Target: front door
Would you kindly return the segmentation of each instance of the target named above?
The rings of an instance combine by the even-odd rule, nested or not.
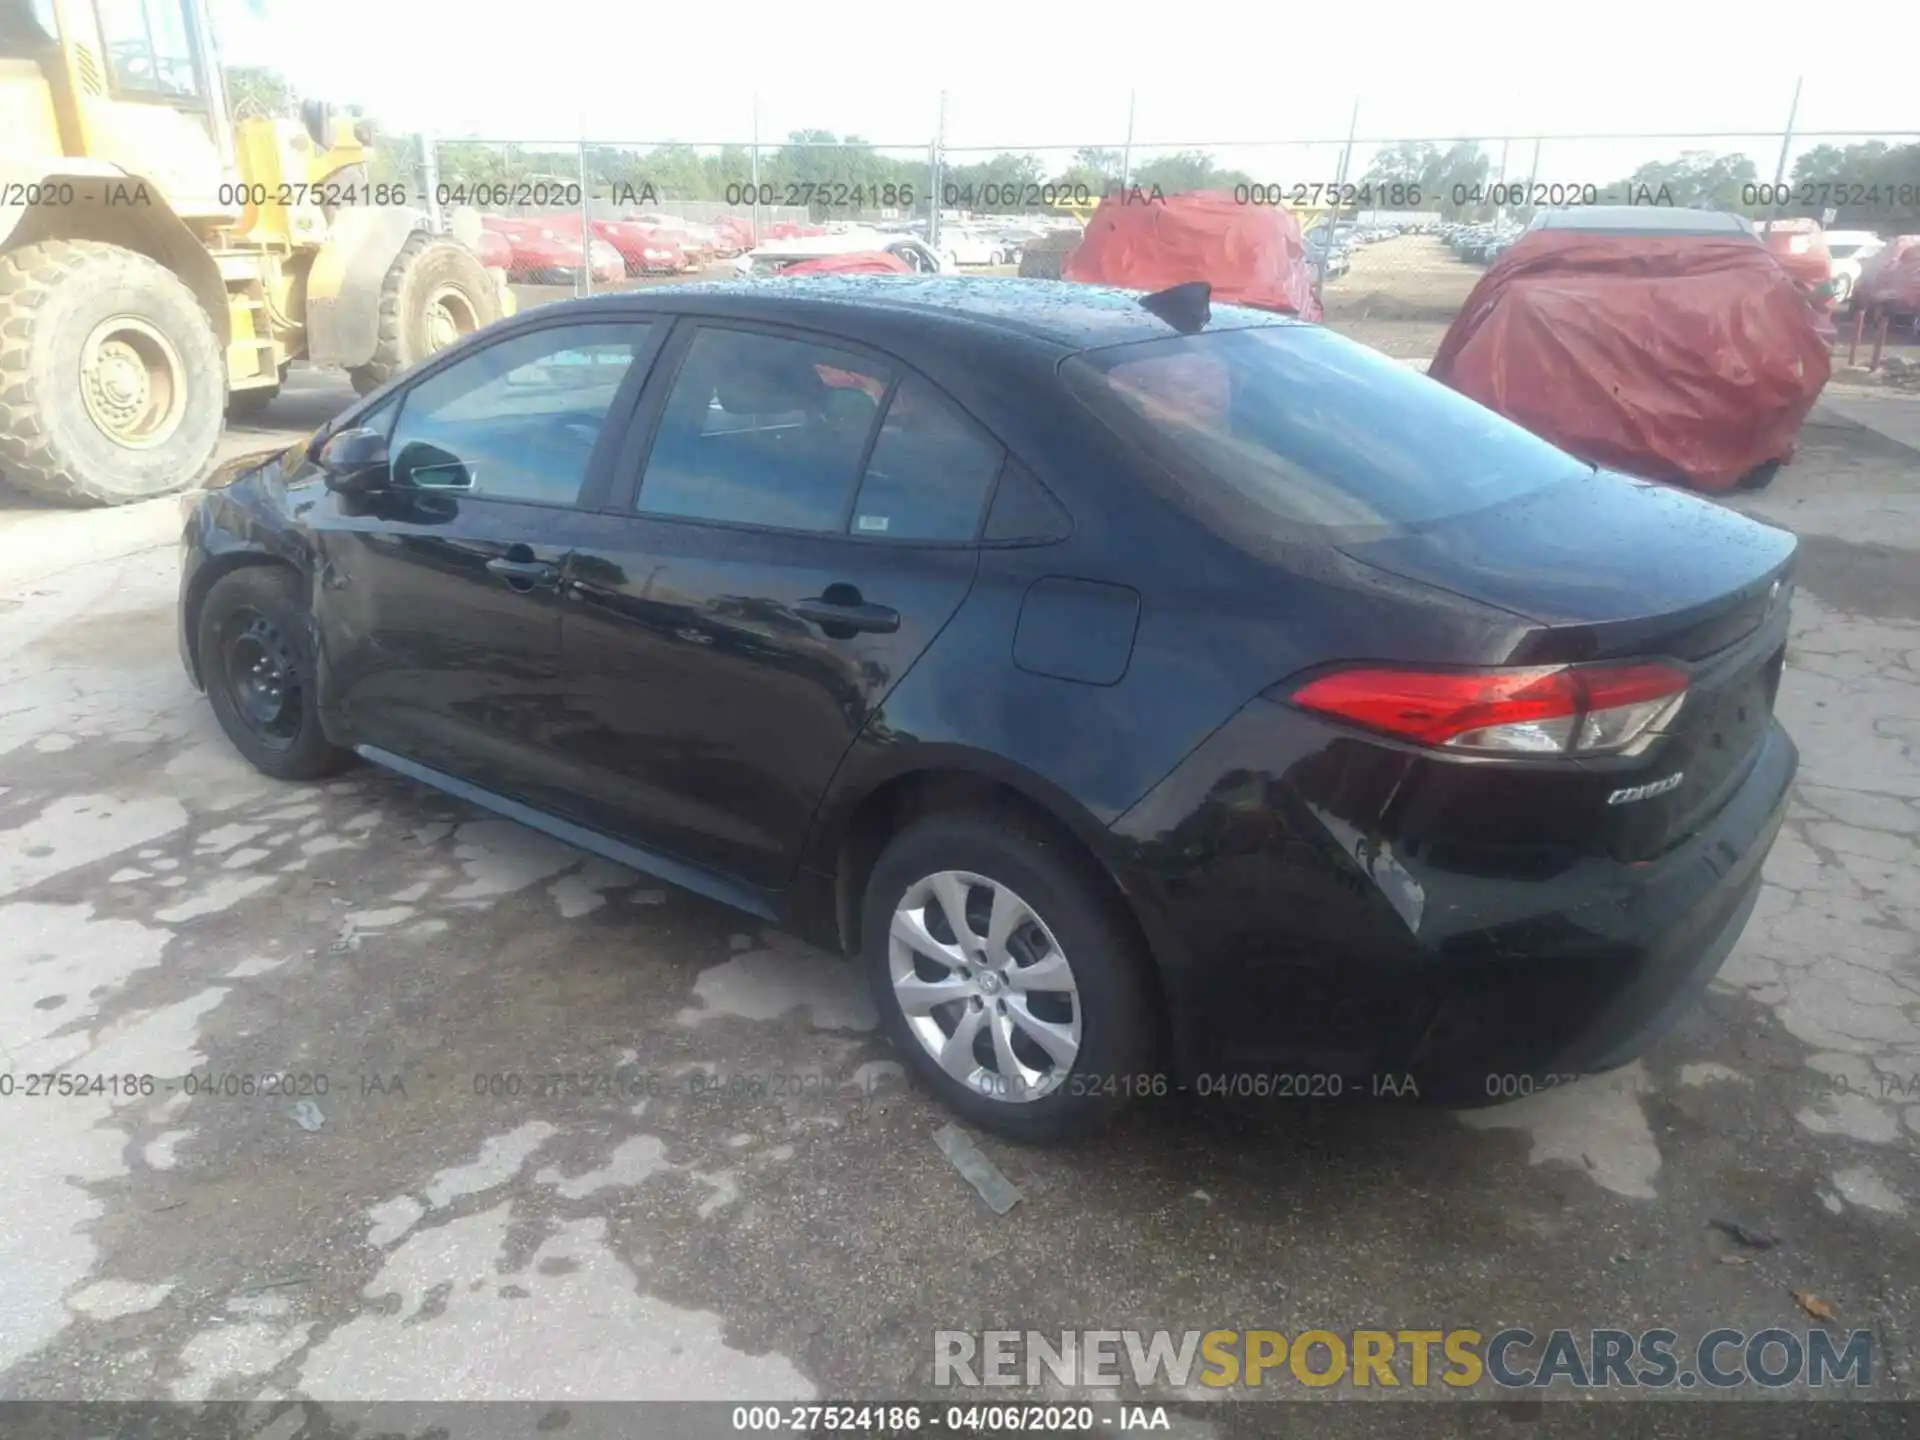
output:
[[[600,516],[569,558],[564,643],[575,731],[568,749],[594,775],[599,826],[767,890],[788,884],[817,805],[853,740],[966,597],[976,569],[979,522],[1004,457],[1000,446],[929,382],[830,338],[702,322],[677,338],[643,414],[658,417],[650,452],[634,466],[638,485],[625,513]]]
[[[335,722],[356,740],[533,804],[552,804],[567,782],[551,736],[562,720],[560,581],[592,481],[605,472],[656,344],[655,328],[643,323],[572,323],[517,332],[429,373],[372,418],[388,432],[394,475],[387,493],[358,500],[327,493],[308,517],[318,550],[315,611]]]

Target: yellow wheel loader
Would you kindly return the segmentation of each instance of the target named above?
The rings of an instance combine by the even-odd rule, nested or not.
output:
[[[369,182],[370,126],[310,102],[299,118],[231,119],[205,0],[0,0],[0,476],[28,490],[69,503],[118,504],[165,494],[195,483],[212,457],[227,416],[256,410],[275,395],[292,360],[344,368],[363,394],[426,355],[514,309],[504,273],[481,267],[475,217],[463,215],[441,235],[404,186]]]

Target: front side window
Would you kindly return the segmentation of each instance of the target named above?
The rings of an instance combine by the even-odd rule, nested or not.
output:
[[[559,326],[528,332],[490,344],[408,389],[388,439],[397,484],[422,488],[458,489],[488,498],[566,506],[577,502],[612,405],[637,356],[646,348],[650,326],[630,323]]]
[[[844,533],[861,467],[891,377],[887,368],[861,356],[821,344],[741,331],[703,327],[696,334],[673,385],[642,478],[636,508],[644,514],[826,533]]]
[[[182,0],[94,0],[111,85],[116,94],[189,99],[200,96],[201,87]]]

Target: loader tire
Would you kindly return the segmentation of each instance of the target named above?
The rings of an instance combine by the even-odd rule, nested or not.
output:
[[[191,290],[171,272],[143,254],[91,240],[48,240],[0,256],[0,473],[23,490],[66,505],[117,505],[174,493],[197,481],[214,454],[222,432],[226,397],[224,356],[212,323]]]
[[[261,419],[270,405],[281,393],[290,365],[284,362],[279,368],[277,380],[271,385],[229,392],[226,407],[227,418],[233,422],[243,423]]]
[[[497,288],[476,255],[455,239],[420,230],[411,236],[387,272],[380,299],[378,336],[372,360],[348,371],[356,392],[365,396],[431,354],[501,317]]]

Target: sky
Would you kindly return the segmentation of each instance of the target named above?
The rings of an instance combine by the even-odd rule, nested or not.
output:
[[[274,65],[305,95],[361,105],[388,132],[429,130],[442,138],[564,140],[585,132],[606,142],[746,142],[757,124],[763,140],[812,126],[923,154],[942,119],[950,148],[1041,149],[1050,161],[1081,145],[1121,145],[1132,105],[1135,156],[1194,142],[1259,175],[1331,181],[1339,147],[1276,143],[1344,138],[1357,101],[1359,139],[1659,132],[1673,141],[1544,143],[1537,181],[1615,177],[1620,157],[1663,158],[1684,148],[1748,151],[1770,172],[1798,77],[1804,78],[1796,129],[1920,136],[1920,96],[1911,62],[1920,52],[1920,1],[1852,0],[1816,24],[1805,8],[1756,0],[1605,0],[1342,0],[1319,7],[1272,1],[1182,0],[1177,4],[970,0],[904,6],[897,0],[728,0],[672,4],[651,0],[551,0],[510,5],[460,0],[211,0],[227,63]],[[1530,142],[1513,146],[1509,178],[1523,178],[1532,162]],[[1743,139],[1683,141],[1679,132],[1741,132]],[[1356,148],[1356,176],[1370,146]]]

